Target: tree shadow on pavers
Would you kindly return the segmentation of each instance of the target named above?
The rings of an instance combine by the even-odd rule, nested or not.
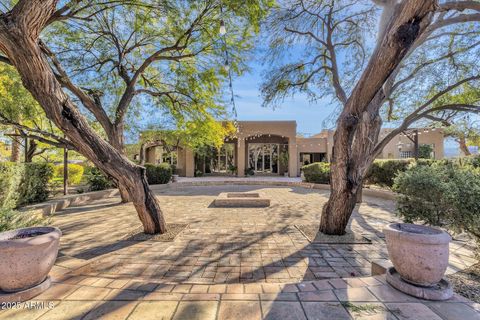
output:
[[[56,216],[61,216],[73,214],[79,214],[97,210],[108,209],[123,206],[128,206],[128,204],[122,203],[118,201],[112,203],[111,201],[105,201],[97,200],[102,202],[98,203],[94,203],[80,204],[68,207],[55,213]]]
[[[120,250],[127,248],[134,245],[138,244],[139,240],[131,241],[127,239],[126,240],[122,240],[115,242],[101,245],[90,248],[77,254],[74,254],[73,257],[80,259],[88,260]]]

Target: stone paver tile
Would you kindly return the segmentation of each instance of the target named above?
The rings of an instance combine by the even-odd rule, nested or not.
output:
[[[110,293],[106,296],[105,300],[129,301],[142,300],[142,299],[146,294],[146,292],[136,290],[120,289],[111,289]]]
[[[343,289],[348,288],[348,284],[342,279],[330,279],[329,282],[334,288],[339,289]]]
[[[263,291],[261,285],[262,284],[254,283],[248,283],[244,285],[245,294],[246,293],[263,293]]]
[[[170,284],[159,284],[155,289],[154,291],[159,292],[171,292],[172,290],[175,286]]]
[[[232,320],[237,319],[248,320],[252,320],[261,319],[261,314],[260,303],[257,301],[221,301],[218,314],[218,320]]]
[[[362,287],[366,287],[368,285],[364,282],[360,280],[362,279],[356,278],[348,278],[343,280],[351,287],[354,288]]]
[[[280,285],[278,284],[268,283],[264,283],[266,284],[262,284],[262,288],[264,293],[277,293],[281,291],[280,289]]]
[[[300,301],[338,301],[337,297],[335,295],[332,290],[327,290],[323,291],[319,291],[303,292],[299,292],[298,295]]]
[[[315,280],[317,281],[313,281],[312,283],[317,289],[318,290],[329,290],[333,288],[330,284],[328,280]]]
[[[128,320],[164,320],[171,319],[177,307],[178,303],[177,301],[145,301],[139,303],[131,314],[128,318]]]
[[[154,292],[147,293],[143,298],[143,300],[147,300],[149,301],[153,300],[162,301],[162,300],[167,301],[180,301],[184,295],[180,293],[172,293],[158,292],[154,291]]]
[[[285,320],[306,320],[304,312],[300,303],[298,302],[274,301],[261,301],[263,319],[268,320],[276,320],[280,319]],[[333,320],[332,318],[328,320]]]
[[[132,281],[123,289],[129,289],[133,290],[146,291],[148,292],[153,291],[158,287],[158,284],[156,283],[147,282],[139,281]]]
[[[244,291],[243,284],[239,283],[237,284],[228,284],[227,287],[227,293],[235,293],[239,294],[244,293]]]
[[[426,304],[427,306],[443,318],[447,320],[465,319],[474,320],[480,320],[480,313],[476,311],[469,306],[465,304],[461,303],[449,303],[435,302]]]
[[[302,304],[308,319],[323,320],[350,320],[351,318],[349,314],[345,309],[342,304],[338,303],[326,302],[302,302]]]
[[[295,284],[280,284],[281,290],[281,292],[287,293],[291,293],[298,292],[299,290]]]
[[[369,286],[379,286],[384,284],[376,279],[377,278],[371,277],[360,277],[362,278],[357,278]]]
[[[101,280],[101,278],[93,277],[89,277],[85,278],[77,284],[84,286],[90,286],[96,282],[100,280]]]
[[[286,301],[297,301],[298,299],[297,294],[295,293],[291,293],[282,292],[278,293],[272,293],[260,294],[260,299],[263,300],[267,300]]]
[[[106,286],[106,287],[111,288],[120,289],[124,287],[129,281],[128,279],[115,279]]]
[[[248,293],[238,294],[232,294],[226,293],[228,294],[222,294],[221,297],[222,300],[258,300],[259,298],[259,294]]]
[[[192,286],[193,285],[182,284],[178,284],[180,285],[175,285],[171,292],[174,293],[188,293],[190,290]]]
[[[75,320],[80,319],[97,305],[103,302],[93,301],[62,301],[62,302],[49,311],[38,319],[45,320],[64,320],[67,314],[69,320]]]
[[[436,314],[425,305],[421,303],[387,303],[386,306],[398,319],[403,320],[441,320],[443,319]],[[463,320],[463,318],[458,318],[455,320]]]
[[[216,301],[220,300],[220,294],[212,293],[188,293],[190,294],[185,294],[182,299],[182,300],[187,301]]]
[[[107,296],[112,289],[84,286],[86,287],[81,287],[71,293],[71,294],[64,298],[64,300],[101,300]]]
[[[110,320],[125,320],[135,307],[137,303],[136,301],[106,301],[100,303],[91,310],[82,320],[95,320],[99,319]]]
[[[216,318],[218,302],[210,301],[183,301],[179,303],[173,319],[176,320],[212,320]]]
[[[337,296],[339,301],[350,301],[354,302],[363,301],[378,301],[376,297],[366,288],[349,288],[345,289],[337,289],[333,290],[336,295]]]
[[[191,289],[190,288],[190,293],[207,293],[208,291],[208,285],[193,285]]]
[[[44,300],[48,301],[57,300],[61,300],[70,294],[74,291],[80,287],[76,285],[73,285],[60,283],[56,284],[54,284],[47,290],[34,298],[36,300]]]
[[[377,297],[379,301],[386,302],[419,302],[421,301],[411,296],[405,294],[393,288],[388,285],[382,286],[376,286],[368,287],[369,290]]]
[[[301,283],[297,284],[298,287],[300,291],[305,292],[312,291],[316,291],[317,289],[312,283],[304,282],[305,283]]]
[[[352,303],[344,303],[343,305],[350,314],[354,320],[398,320],[383,304],[379,303]]]
[[[208,290],[209,293],[225,293],[226,291],[226,285],[224,284],[214,284],[216,285],[211,285]]]

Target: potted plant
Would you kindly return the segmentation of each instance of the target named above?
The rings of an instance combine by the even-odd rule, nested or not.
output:
[[[383,230],[387,246],[388,253],[395,269],[398,272],[402,279],[412,284],[427,287],[432,286],[440,282],[448,266],[450,235],[444,231],[429,226],[406,223],[392,223]]]
[[[53,266],[58,254],[61,233],[60,229],[53,227],[29,227],[0,233],[0,289],[5,292],[13,292],[22,291],[36,286],[44,281]]]

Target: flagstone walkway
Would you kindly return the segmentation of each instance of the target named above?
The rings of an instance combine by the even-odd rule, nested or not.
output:
[[[295,226],[318,223],[322,206],[327,199],[327,191],[290,187],[232,185],[210,186],[190,186],[174,184],[155,188],[168,222],[189,224],[172,242],[146,241],[132,241],[129,237],[140,225],[132,204],[118,204],[118,197],[100,200],[81,207],[71,207],[53,216],[52,223],[63,230],[60,255],[51,274],[55,283],[53,287],[33,300],[51,302],[55,308],[12,309],[0,311],[0,319],[96,319],[100,318],[121,319],[281,319],[479,319],[479,306],[458,296],[448,302],[428,302],[405,295],[386,285],[383,276],[370,277],[371,261],[388,258],[381,230],[384,225],[398,219],[393,215],[394,203],[388,200],[365,197],[363,203],[355,210],[350,229],[370,239],[372,244],[332,244],[310,243]],[[214,208],[211,203],[221,191],[260,191],[272,199],[272,205],[267,208]],[[450,272],[468,267],[476,261],[466,243],[457,241],[451,244]]]

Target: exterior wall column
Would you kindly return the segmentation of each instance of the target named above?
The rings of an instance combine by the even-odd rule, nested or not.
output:
[[[242,137],[237,140],[237,176],[241,177],[245,176],[245,157],[246,159],[245,150],[245,141]]]
[[[156,155],[156,147],[151,147],[146,150],[146,155],[145,163],[153,164],[155,163]]]
[[[194,172],[195,164],[194,157],[194,153],[191,149],[187,148],[185,150],[185,176],[188,177],[194,177]]]
[[[297,177],[298,175],[297,166],[298,168],[298,155],[297,151],[296,138],[289,137],[289,142],[288,148],[289,158],[289,176],[292,177]]]

